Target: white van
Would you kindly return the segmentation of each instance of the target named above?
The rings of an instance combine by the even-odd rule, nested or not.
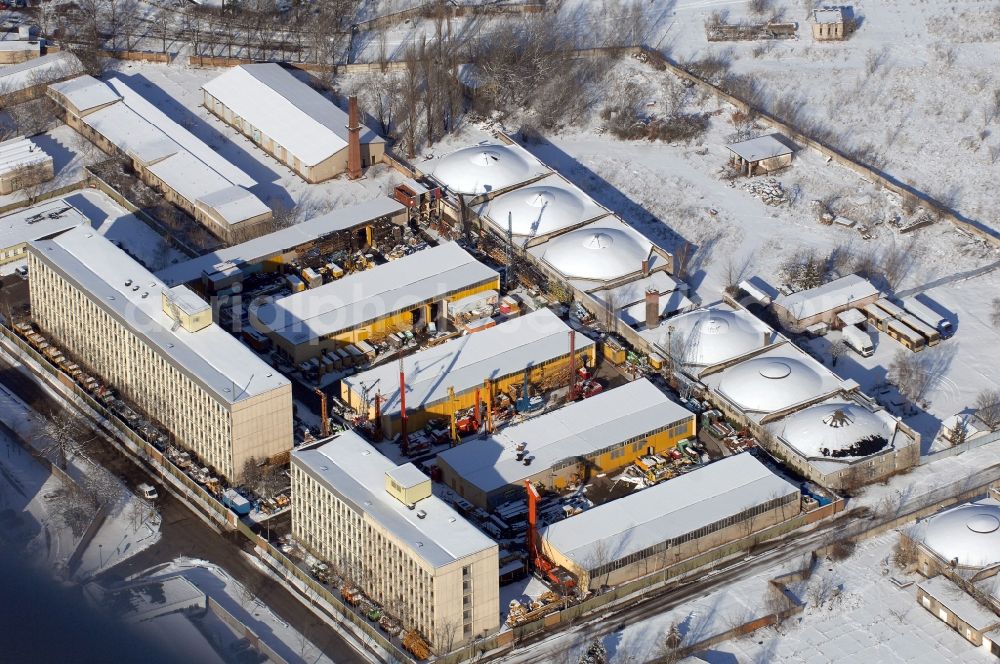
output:
[[[842,338],[845,343],[863,357],[868,357],[874,354],[875,351],[873,343],[868,333],[862,331],[854,326],[847,326],[842,331]]]
[[[157,489],[153,486],[147,483],[142,483],[138,485],[138,491],[142,497],[148,500],[155,500],[158,498],[158,494]]]

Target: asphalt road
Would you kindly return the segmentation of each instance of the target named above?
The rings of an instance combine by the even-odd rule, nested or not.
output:
[[[311,610],[281,585],[267,577],[245,558],[240,549],[249,549],[249,543],[237,533],[229,535],[220,534],[169,493],[162,491],[157,506],[162,518],[161,537],[156,544],[102,573],[101,580],[114,581],[184,556],[206,560],[220,566],[238,580],[256,590],[258,598],[283,620],[293,626],[338,664],[360,664],[371,660],[355,650],[344,638],[314,615]],[[48,414],[59,410],[63,407],[30,378],[0,359],[0,382],[39,413]],[[87,449],[87,455],[124,480],[132,487],[149,480],[149,475],[98,435],[98,440]]]

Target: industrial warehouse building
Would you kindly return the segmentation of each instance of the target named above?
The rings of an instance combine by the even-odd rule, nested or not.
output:
[[[305,253],[311,251],[328,254],[340,251],[352,252],[394,244],[406,220],[406,208],[395,200],[383,197],[371,201],[335,210],[234,246],[221,249],[165,268],[156,275],[169,285],[187,284],[199,281],[205,290],[212,293],[228,288],[254,273],[275,271],[296,261]]]
[[[514,144],[509,145],[485,143],[460,149],[420,166],[450,193],[466,197],[469,205],[482,202],[550,175],[552,171],[524,149]]]
[[[409,429],[414,430],[423,426],[432,418],[451,418],[457,411],[474,406],[477,395],[488,404],[492,404],[496,395],[524,382],[526,374],[530,383],[540,384],[550,380],[565,386],[569,381],[570,348],[569,327],[547,308],[514,319],[488,329],[451,340],[438,346],[426,349],[404,358],[403,365],[406,387],[405,396]],[[374,420],[377,412],[383,435],[391,438],[400,432],[400,370],[394,362],[341,379],[341,398],[350,407]],[[576,366],[594,366],[596,359],[595,342],[578,334],[575,344]],[[454,399],[448,394],[454,390]]]
[[[719,546],[753,534],[794,517],[801,512],[801,494],[796,486],[775,474],[750,454],[742,453],[699,468],[686,474],[562,520],[541,529],[542,551],[550,561],[566,569],[577,578],[578,587],[584,592],[599,585],[616,585],[641,577]]]
[[[121,396],[170,430],[177,444],[196,453],[204,463],[234,481],[248,458],[268,459],[284,455],[292,448],[292,400],[290,383],[212,321],[211,307],[183,285],[170,289],[120,249],[85,225],[51,239],[32,242],[29,247],[30,297],[33,318],[45,335],[120,392]]]
[[[251,311],[250,320],[256,329],[270,337],[280,352],[296,363],[312,359],[325,352],[366,340],[383,338],[394,332],[408,330],[436,322],[441,330],[446,323],[447,303],[487,291],[499,291],[499,273],[479,262],[455,242],[451,242],[411,254],[369,270],[352,274],[327,284],[260,305]]]
[[[506,428],[486,438],[469,441],[438,455],[437,464],[442,472],[442,481],[464,498],[479,507],[492,509],[505,502],[524,497],[526,479],[538,486],[562,491],[567,485],[585,482],[599,473],[609,473],[631,464],[640,456],[667,453],[681,440],[695,435],[695,415],[685,408],[669,400],[664,393],[646,379],[642,379]],[[529,457],[530,466],[522,460]]]
[[[907,533],[901,533],[900,537],[912,540],[916,545],[916,560],[918,572],[929,578],[918,584],[916,599],[920,605],[984,652],[1000,658],[1000,528],[1000,506],[995,489],[989,497],[947,509],[920,521]]]
[[[54,165],[53,158],[42,150],[32,139],[17,137],[0,143],[0,195],[6,195],[25,188],[51,180],[54,176]]]
[[[73,206],[61,199],[55,199],[27,208],[23,208],[0,218],[0,265],[26,258],[28,243],[34,240],[48,239],[77,226],[90,224],[89,219]]]
[[[853,489],[910,468],[919,461],[920,435],[862,393],[854,380],[843,380],[743,308],[719,304],[669,319],[669,327],[653,331],[660,336],[655,346],[675,362],[675,375],[686,391],[707,397],[738,429],[746,426],[764,448],[808,479],[833,490]]]
[[[0,100],[9,105],[20,103],[42,96],[49,84],[79,75],[83,68],[78,58],[70,51],[59,51],[20,63],[0,68]]]
[[[129,159],[143,182],[161,191],[166,199],[190,215],[215,235],[228,243],[239,242],[259,235],[270,228],[273,215],[271,209],[247,189],[257,183],[135,91],[120,77],[105,83],[90,76],[82,76],[48,86],[48,94],[63,110],[68,124],[107,153]]]
[[[543,242],[553,236],[573,229],[610,214],[607,210],[559,175],[554,173],[534,183],[497,196],[479,207],[478,213],[490,226],[493,231],[503,236],[509,235],[516,244],[523,247]]]
[[[203,86],[205,108],[247,136],[275,158],[310,183],[318,183],[334,177],[348,170],[349,119],[347,114],[318,92],[278,64],[263,63],[235,66]],[[359,132],[361,168],[382,161],[385,145],[384,139],[363,125]]]
[[[796,331],[801,331],[820,323],[830,326],[836,325],[836,315],[851,308],[861,308],[879,299],[880,293],[872,284],[862,277],[851,274],[814,288],[800,291],[774,299],[772,306],[776,314],[783,324]]]
[[[431,491],[431,480],[410,463],[397,466],[350,430],[318,444],[292,452],[292,530],[294,537],[320,559],[328,561],[347,582],[354,584],[408,628],[414,628],[443,650],[495,631],[500,626],[498,545],[480,532]]]

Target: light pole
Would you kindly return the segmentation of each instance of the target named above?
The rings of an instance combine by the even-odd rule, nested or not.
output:
[[[100,569],[103,569],[103,545],[104,544],[100,543],[98,545],[99,549],[100,563]]]

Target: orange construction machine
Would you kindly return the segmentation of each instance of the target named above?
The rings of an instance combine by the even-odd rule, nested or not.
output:
[[[566,569],[551,562],[543,555],[538,544],[537,525],[537,506],[540,496],[530,480],[526,480],[528,515],[528,523],[526,537],[526,545],[531,563],[540,574],[558,587],[562,588],[564,593],[576,586],[576,580]]]

